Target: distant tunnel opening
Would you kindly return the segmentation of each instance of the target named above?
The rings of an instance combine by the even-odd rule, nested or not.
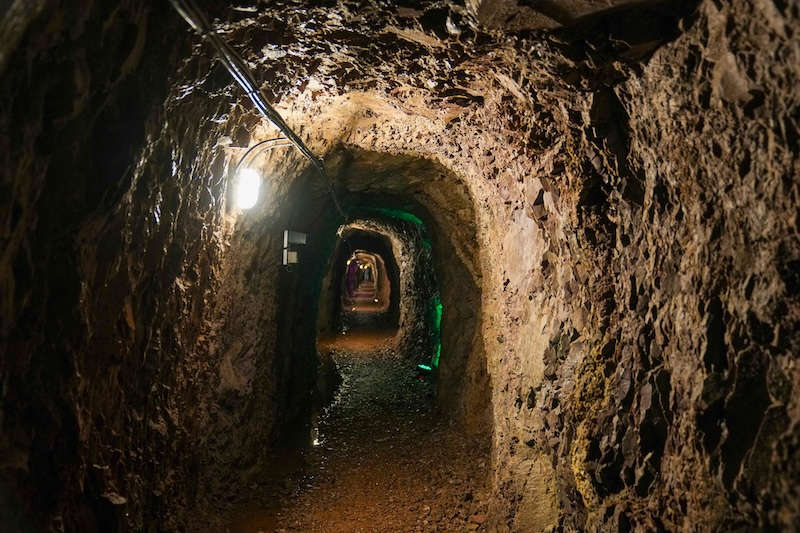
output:
[[[391,296],[383,259],[379,254],[375,254],[362,250],[356,250],[347,262],[347,266],[343,274],[344,280],[340,301],[343,311],[359,315],[376,314],[383,312],[388,305]]]
[[[457,177],[436,163],[419,158],[341,148],[326,157],[340,190],[349,219],[342,224],[318,178],[304,174],[298,177],[287,192],[286,211],[281,217],[284,227],[308,233],[308,244],[300,253],[300,263],[281,275],[283,288],[278,302],[279,330],[279,350],[283,351],[285,390],[282,418],[286,423],[306,417],[304,405],[325,405],[331,398],[337,382],[333,365],[325,353],[333,342],[341,343],[343,338],[393,345],[412,367],[429,372],[436,385],[436,408],[475,433],[487,431],[490,409],[485,353],[480,333],[480,289],[472,201]],[[375,281],[361,284],[368,267]]]
[[[318,332],[340,334],[364,326],[396,330],[399,324],[400,300],[400,275],[390,240],[380,233],[343,226],[340,230],[330,268],[323,283],[321,298],[327,302],[319,309]]]

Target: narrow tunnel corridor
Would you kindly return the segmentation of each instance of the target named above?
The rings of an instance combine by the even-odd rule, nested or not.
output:
[[[307,353],[315,373],[295,371],[286,384],[287,404],[299,412],[281,425],[269,463],[284,466],[250,478],[250,496],[231,503],[228,509],[193,522],[194,529],[246,531],[290,529],[301,531],[403,530],[409,527],[442,530],[469,530],[485,526],[488,508],[488,472],[491,431],[481,408],[469,411],[459,406],[487,390],[464,382],[465,375],[481,383],[475,368],[464,368],[474,347],[462,338],[464,328],[474,327],[477,297],[469,298],[464,272],[456,256],[436,262],[434,239],[443,239],[450,250],[461,245],[439,230],[437,221],[419,199],[405,191],[421,173],[446,172],[419,159],[347,150],[328,160],[332,168],[339,168],[338,180],[349,186],[340,193],[350,219],[340,226],[325,195],[311,201],[314,181],[301,181],[290,197],[325,205],[316,220],[288,218],[288,226],[309,232],[298,250],[298,262],[287,266],[282,274],[287,284],[286,301],[279,300],[278,312],[295,311],[285,319],[287,349],[295,359],[316,333],[316,351]],[[441,270],[446,297],[458,313],[459,324],[448,323],[436,270]],[[396,184],[389,190],[375,185],[376,174],[392,175]],[[305,380],[317,375],[308,399],[294,393],[310,390]],[[449,292],[448,280],[460,281],[458,293]],[[442,326],[458,332],[443,339]],[[461,219],[462,224],[474,225],[472,218]],[[316,322],[307,313],[316,308]],[[442,208],[434,201],[430,209]]]
[[[586,0],[562,3],[515,0],[241,0],[126,0],[119,2],[11,0],[0,8],[0,532],[110,532],[146,531],[317,532],[793,531],[800,520],[800,215],[800,47],[800,8],[796,2]]]
[[[282,448],[275,462],[294,466],[258,486],[259,498],[248,507],[235,507],[228,521],[234,531],[267,531],[284,529],[324,532],[366,530],[403,531],[413,526],[428,530],[457,531],[477,529],[486,521],[488,505],[489,430],[467,434],[437,408],[436,387],[440,349],[440,314],[430,315],[440,299],[424,222],[406,210],[377,208],[373,205],[359,210],[376,218],[359,220],[340,227],[329,270],[322,286],[322,302],[319,311],[317,353],[334,364],[336,389],[331,401],[313,411],[304,446],[293,442]],[[211,529],[220,523],[201,526]]]

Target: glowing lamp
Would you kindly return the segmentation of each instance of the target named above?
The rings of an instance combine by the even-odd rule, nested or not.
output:
[[[248,209],[254,206],[257,202],[261,179],[260,175],[254,169],[245,167],[238,172],[235,193],[235,201],[237,206],[242,209]]]

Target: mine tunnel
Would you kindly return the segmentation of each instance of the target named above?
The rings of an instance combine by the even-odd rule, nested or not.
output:
[[[399,325],[400,289],[400,275],[392,246],[387,236],[379,232],[352,228],[342,229],[337,240],[333,263],[327,277],[327,292],[331,298],[329,308],[321,311],[329,313],[328,323],[344,335],[351,325],[370,323],[397,330]]]
[[[274,0],[128,0],[121,2],[8,0],[0,8],[0,532],[103,532],[148,531],[313,532],[792,531],[800,521],[800,302],[800,182],[799,8],[797,2],[584,0],[564,3],[515,0]]]

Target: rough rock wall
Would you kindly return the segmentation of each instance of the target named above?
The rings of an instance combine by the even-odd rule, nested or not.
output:
[[[345,2],[324,8],[290,5],[263,6],[258,15],[239,11],[226,29],[254,66],[269,95],[318,154],[340,147],[402,157],[402,165],[366,158],[374,181],[349,184],[415,198],[432,216],[434,249],[459,267],[442,271],[443,298],[467,297],[447,336],[462,374],[460,412],[492,419],[495,500],[490,525],[497,530],[675,528],[790,527],[797,519],[797,321],[797,86],[796,4],[707,3],[693,22],[654,24],[655,35],[601,16],[552,35],[485,33],[460,9],[435,1],[411,11]],[[297,284],[274,273],[272,233],[292,218],[277,211],[297,173],[298,160],[289,154],[266,217],[240,218],[227,251],[221,138],[244,147],[259,123],[219,67],[211,70],[200,47],[183,66],[167,113],[160,110],[169,65],[180,65],[153,29],[171,19],[162,6],[149,16],[146,37],[135,5],[118,8],[35,20],[20,44],[28,55],[12,60],[3,81],[4,204],[3,301],[3,399],[4,499],[19,508],[35,498],[73,528],[119,512],[122,496],[132,524],[177,525],[197,483],[191,474],[217,459],[197,452],[211,428],[237,429],[252,449],[269,440],[253,425],[237,423],[259,408],[276,414],[302,394],[307,381],[280,356],[300,344],[286,323],[276,325],[276,336],[250,334],[273,318]],[[287,383],[277,404],[265,403],[277,381]],[[247,314],[239,327],[226,301]],[[235,373],[217,370],[218,360],[230,361]],[[250,345],[233,350],[240,330]],[[491,386],[491,405],[481,391]]]
[[[308,82],[292,88],[289,76],[274,74],[272,90],[292,123],[302,124],[310,143],[321,153],[338,143],[380,153],[422,156],[453,172],[437,178],[429,173],[382,174],[386,189],[412,191],[440,221],[458,250],[466,247],[457,229],[468,226],[454,203],[453,190],[465,186],[476,213],[478,262],[465,261],[482,282],[482,323],[474,355],[483,343],[492,386],[496,500],[492,518],[497,529],[537,530],[560,525],[568,529],[788,526],[797,514],[792,454],[797,438],[792,395],[797,379],[789,359],[796,341],[794,266],[796,219],[796,105],[789,92],[797,73],[791,36],[797,15],[791,6],[754,13],[739,3],[718,16],[716,4],[704,3],[697,19],[653,21],[659,39],[649,40],[602,17],[556,35],[500,39],[465,28],[457,37],[443,30],[446,16],[409,20],[406,13],[348,12],[344,20],[316,10],[265,14],[267,21],[304,19],[291,39],[249,57],[268,68],[270,58],[281,54],[281,68]],[[313,50],[320,61],[306,62],[299,49]],[[253,25],[242,28],[243,41],[259,32]],[[766,80],[768,70],[783,80],[780,86]],[[467,380],[481,375],[467,367]],[[763,181],[760,169],[776,178]]]
[[[671,528],[684,528],[696,523],[726,529],[742,526],[790,529],[800,513],[800,466],[797,461],[797,391],[800,375],[793,360],[798,352],[798,201],[800,101],[797,92],[800,52],[793,36],[798,28],[798,7],[774,3],[735,3],[725,7],[709,1],[692,29],[673,45],[657,53],[643,73],[619,89],[630,120],[630,169],[645,180],[645,203],[641,213],[621,213],[616,232],[630,237],[630,252],[618,251],[620,276],[614,281],[619,311],[627,300],[628,310],[620,313],[617,358],[631,373],[631,382],[641,384],[630,421],[622,421],[615,434],[630,442],[620,427],[629,424],[639,428],[640,464],[623,460],[622,479],[630,466],[645,473],[635,485],[636,496],[663,502],[648,508]],[[663,434],[667,438],[659,468],[660,447],[652,443]],[[709,487],[708,494],[695,494],[697,485]],[[641,317],[634,322],[627,316],[632,310]]]
[[[211,228],[220,224],[217,203],[223,189],[210,172],[194,173],[193,165],[215,168],[207,137],[211,123],[189,129],[193,116],[212,116],[218,111],[212,98],[165,114],[168,63],[177,61],[176,43],[167,36],[172,28],[166,7],[131,2],[118,6],[46,6],[47,17],[34,18],[17,49],[4,48],[9,57],[2,84],[2,182],[3,186],[2,327],[2,513],[0,521],[9,528],[87,530],[113,528],[125,514],[134,525],[161,519],[165,508],[184,505],[196,486],[193,473],[198,452],[190,445],[203,416],[202,393],[210,378],[202,358],[205,309],[202,302],[214,291],[214,269],[218,262],[218,237]],[[205,148],[204,157],[196,159],[197,147]]]
[[[595,13],[632,6],[638,7],[648,4],[657,4],[661,2],[650,0],[567,0],[556,2],[545,0],[466,0],[465,4],[467,9],[482,26],[505,31],[538,30],[553,29],[573,24],[583,17],[588,17]],[[458,31],[458,27],[452,19],[447,29]]]
[[[274,317],[275,278],[249,278],[241,273],[249,249],[270,256],[269,238],[256,246],[246,239],[230,242],[236,221],[225,213],[224,151],[218,139],[241,140],[243,129],[231,104],[229,76],[200,54],[190,61],[189,35],[167,3],[128,2],[118,5],[45,5],[47,17],[32,15],[17,48],[8,40],[1,51],[8,61],[2,84],[2,264],[2,335],[0,365],[2,380],[2,479],[0,483],[0,523],[12,529],[85,531],[153,527],[177,529],[204,496],[214,465],[249,447],[263,449],[277,418],[269,393],[286,381],[271,379],[275,336],[268,327],[252,334],[262,315]],[[233,426],[247,437],[257,422],[264,429],[254,437],[240,439],[241,448],[222,454],[213,436]],[[235,373],[230,371],[239,349],[258,352],[258,371]],[[255,403],[261,408],[243,428],[229,422]],[[250,402],[243,402],[235,391],[241,389]],[[251,296],[265,283],[260,299]]]
[[[530,274],[532,300],[540,309],[515,335],[526,337],[542,328],[539,343],[529,353],[543,353],[543,363],[509,389],[516,399],[495,395],[495,412],[518,413],[516,421],[495,441],[500,462],[507,464],[512,482],[502,489],[511,501],[519,491],[524,495],[509,522],[517,528],[538,527],[556,520],[570,530],[789,528],[798,515],[797,461],[792,459],[798,436],[794,398],[799,376],[791,361],[797,349],[797,98],[789,88],[797,82],[797,48],[788,38],[797,24],[797,10],[734,3],[731,7],[703,4],[697,21],[675,42],[662,47],[628,81],[579,96],[566,108],[571,128],[579,130],[580,166],[564,162],[565,175],[554,183],[551,176],[533,213],[549,241],[538,268]],[[540,484],[559,487],[548,517]],[[601,68],[583,82],[608,82]]]
[[[276,227],[269,225],[259,228],[250,227],[247,220],[239,220],[225,244],[225,255],[219,269],[217,291],[204,302],[208,305],[206,317],[208,324],[208,359],[216,378],[210,385],[213,390],[203,392],[212,396],[204,432],[196,436],[195,446],[204,451],[202,465],[198,468],[203,502],[219,501],[220,495],[231,494],[230,487],[248,482],[248,473],[256,467],[264,449],[276,436],[279,430],[280,409],[285,406],[280,398],[289,378],[286,371],[275,359],[281,325],[275,318],[282,294],[280,272],[281,238]]]

